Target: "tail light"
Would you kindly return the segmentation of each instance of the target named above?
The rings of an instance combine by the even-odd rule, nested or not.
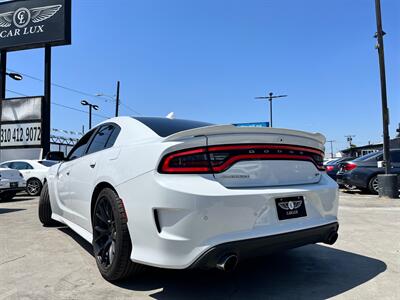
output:
[[[323,163],[324,152],[311,148],[286,145],[272,145],[250,144],[248,145],[231,145],[204,147],[184,150],[171,153],[166,155],[162,160],[158,169],[159,173],[220,173],[225,171],[238,161],[259,160],[291,160],[310,161],[320,170],[324,170]]]
[[[350,171],[358,167],[357,166],[357,165],[353,163],[347,163],[343,166],[343,170],[346,171]]]
[[[334,170],[334,166],[329,165],[325,167],[325,168],[327,172],[332,171]]]

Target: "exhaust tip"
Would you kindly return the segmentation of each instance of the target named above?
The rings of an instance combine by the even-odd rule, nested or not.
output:
[[[233,254],[230,254],[225,256],[216,264],[217,269],[221,270],[225,272],[229,272],[233,271],[236,267],[238,262],[238,258],[237,255]]]
[[[327,244],[332,245],[337,241],[338,237],[338,233],[335,231],[336,232],[331,232],[328,236],[325,242]]]

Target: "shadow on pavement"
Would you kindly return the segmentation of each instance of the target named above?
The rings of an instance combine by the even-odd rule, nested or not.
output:
[[[36,199],[36,197],[34,197],[23,195],[17,195],[12,199],[7,201],[3,200],[0,199],[0,204],[9,203],[13,203],[17,202],[28,201]]]
[[[0,215],[3,214],[11,213],[14,212],[26,210],[27,209],[12,209],[4,208],[0,208]]]
[[[116,284],[119,287],[130,290],[150,292],[155,291],[150,296],[156,299],[222,299],[227,298],[250,299],[292,298],[301,299],[324,299],[332,297],[354,288],[370,280],[386,270],[386,264],[380,260],[337,249],[316,244],[295,249],[255,260],[242,262],[233,273],[225,273],[215,270],[204,271],[198,270],[172,270],[149,268],[143,273]],[[71,230],[67,228],[58,228],[69,235],[92,256],[92,246]]]

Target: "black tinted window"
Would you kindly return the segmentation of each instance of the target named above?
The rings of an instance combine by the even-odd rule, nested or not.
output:
[[[90,140],[91,136],[93,135],[94,131],[92,130],[83,136],[74,147],[71,151],[68,156],[68,160],[73,160],[80,157],[84,155],[87,145]]]
[[[46,160],[44,161],[38,161],[39,163],[47,167],[50,167],[58,163],[59,162],[55,161]]]
[[[152,117],[135,117],[135,119],[141,122],[151,129],[157,134],[162,137],[165,137],[181,131],[202,127],[214,125],[214,124],[203,122],[187,120],[177,119],[160,118]]]
[[[380,153],[381,152],[377,152],[373,153],[370,153],[363,156],[359,157],[353,160],[356,161],[364,161],[368,160],[372,158],[377,159],[374,157],[378,157]]]
[[[100,127],[100,128],[94,137],[87,151],[87,154],[89,154],[106,149],[107,148],[112,147],[117,137],[119,132],[119,128],[116,127],[110,124],[111,125],[107,125]]]
[[[33,169],[33,167],[29,164],[25,162],[12,162],[9,167],[9,168],[19,170],[24,170]]]
[[[392,151],[391,154],[391,161],[395,163],[400,163],[400,151]]]

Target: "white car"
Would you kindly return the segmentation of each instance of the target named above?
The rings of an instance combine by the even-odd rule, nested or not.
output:
[[[26,186],[26,182],[23,177],[23,176],[19,171],[6,168],[0,167],[0,201],[9,201],[15,196],[17,192],[25,190]]]
[[[239,260],[280,250],[320,242],[333,244],[338,236],[338,185],[325,173],[322,165],[325,139],[322,135],[284,129],[237,127],[230,125],[217,126],[207,123],[177,119],[138,117],[117,117],[104,122],[84,135],[61,164],[51,167],[39,203],[39,218],[44,225],[53,225],[56,221],[66,224],[93,245],[97,265],[103,277],[110,281],[115,281],[139,271],[142,265],[176,269],[199,268],[217,268],[228,271],[234,269]]]
[[[0,165],[1,168],[8,168],[18,170],[23,176],[26,181],[26,192],[31,196],[36,196],[40,195],[43,184],[50,166],[55,164],[56,162],[49,161],[43,160],[14,160],[5,162]]]

